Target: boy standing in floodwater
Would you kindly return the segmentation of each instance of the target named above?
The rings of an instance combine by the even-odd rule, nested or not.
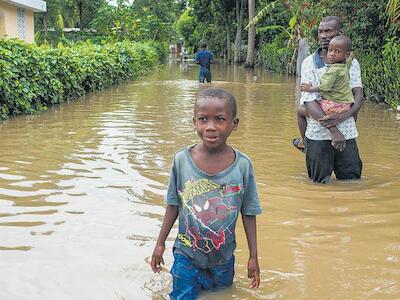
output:
[[[235,232],[236,220],[241,212],[250,254],[248,261],[248,276],[251,280],[250,287],[257,288],[260,282],[257,252],[256,227],[256,217],[261,211],[251,160],[244,154],[228,145],[226,142],[232,131],[237,129],[238,124],[236,100],[233,95],[221,89],[210,88],[199,92],[196,98],[193,121],[196,131],[201,139],[201,143],[185,147],[175,154],[166,198],[167,206],[164,219],[152,257],[151,265],[153,272],[160,272],[165,248],[165,241],[175,221],[179,216],[179,231],[173,247],[174,262],[171,271],[173,278],[173,289],[170,295],[172,299],[196,299],[201,290],[212,290],[231,286],[233,282],[234,268],[234,251],[236,247]]]

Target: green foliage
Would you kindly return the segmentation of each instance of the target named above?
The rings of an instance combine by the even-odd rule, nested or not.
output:
[[[27,113],[32,113],[45,109],[50,105],[81,96],[86,93],[101,89],[128,79],[137,78],[157,64],[160,58],[161,48],[166,54],[165,46],[159,46],[157,51],[152,45],[144,43],[134,43],[127,41],[97,45],[88,42],[76,44],[70,47],[61,45],[55,49],[45,46],[39,47],[34,45],[30,45],[18,40],[0,40],[0,118],[4,118],[10,115],[15,115]]]
[[[377,53],[374,51],[369,51],[365,53],[361,53],[359,56],[359,60],[361,65],[363,84],[366,95],[369,99],[374,99],[378,101],[383,101],[392,106],[393,107],[400,105],[400,47],[399,40],[395,38],[390,38],[385,44],[381,53]]]
[[[390,23],[396,23],[400,18],[400,1],[398,0],[389,0],[386,7],[386,11],[388,16],[387,22]]]
[[[44,19],[46,19],[48,28],[57,28],[57,24],[60,20],[60,16],[63,21],[63,27],[69,27],[90,28],[90,24],[94,18],[96,10],[108,1],[104,0],[46,0],[47,10],[46,15],[42,14],[35,14],[35,28],[39,31],[43,31],[43,25]]]
[[[159,63],[162,63],[166,61],[169,51],[169,44],[166,42],[160,42],[151,41],[145,43],[155,50],[157,57]]]
[[[229,30],[230,38],[232,39],[236,30],[235,17],[234,19],[235,1],[231,0],[189,0],[189,6],[192,12],[189,14],[195,18],[195,27],[189,40],[185,39],[185,44],[196,51],[198,45],[201,40],[207,41],[208,47],[215,53],[222,55],[227,53],[227,30]]]
[[[102,44],[111,42],[115,41],[108,35],[100,34],[95,32],[89,31],[83,31],[73,32],[75,31],[61,33],[56,31],[48,32],[47,37],[45,37],[43,33],[39,32],[35,32],[35,43],[38,45],[50,45],[56,47],[60,42],[65,45],[72,45],[78,42],[90,41],[95,44]]]
[[[103,34],[107,34],[112,35],[115,39],[126,38],[137,41],[169,41],[175,37],[175,31],[173,25],[180,11],[180,4],[172,0],[157,1],[145,0],[137,0],[130,3],[127,1],[119,0],[116,7],[106,3],[97,10],[96,15],[92,23],[94,29]]]
[[[45,38],[49,44],[54,44],[56,40],[65,42],[60,29],[67,27],[77,27],[91,31],[94,29],[99,36],[108,35],[113,41],[129,39],[136,41],[157,41],[168,42],[175,39],[174,23],[186,5],[186,0],[165,0],[161,1],[145,0],[117,0],[115,5],[111,5],[108,0],[47,0],[47,14],[35,14],[35,27],[39,32],[43,32],[46,24],[48,29],[52,29],[48,31],[49,35],[43,34],[38,40],[41,44]],[[57,30],[57,34],[51,34],[53,29]]]
[[[255,22],[256,28],[260,28],[270,26],[282,26],[285,28],[287,28],[291,18],[293,15],[292,11],[287,8],[281,1],[274,1],[272,2],[268,0],[260,0],[259,9],[254,19],[249,21]],[[263,41],[269,42],[273,40],[277,34],[281,34],[279,30],[270,29],[266,31],[259,30],[258,34],[263,37]]]
[[[263,45],[263,46],[260,50],[260,63],[264,65],[268,69],[273,72],[293,74],[295,70],[293,66],[291,66],[291,61],[292,57],[293,49],[287,45],[286,37],[287,37],[286,33],[282,32],[281,34],[276,36],[272,42]]]
[[[386,23],[388,16],[386,12],[388,0],[373,0],[359,1],[361,0],[343,2],[339,0],[322,1],[300,0],[288,0],[289,10],[298,10],[298,22],[302,36],[315,41],[317,37],[317,30],[319,21],[324,17],[331,15],[335,15],[342,18],[346,34],[351,38],[355,49],[373,49],[380,51],[384,44],[387,37],[399,35],[400,31],[400,22],[388,24]]]
[[[252,23],[253,24],[256,26],[258,26],[272,11],[275,7],[277,3],[277,0],[269,3],[268,3],[260,9],[253,19],[252,21],[251,19],[249,23],[245,28],[246,31]]]
[[[176,23],[176,29],[179,36],[183,38],[185,42],[185,46],[188,47],[193,47],[197,44],[199,43],[201,37],[195,34],[198,23],[197,19],[193,16],[191,15],[191,11],[192,10],[188,9],[180,16]]]
[[[351,37],[354,49],[372,49],[380,51],[385,42],[387,28],[385,24],[386,17],[385,12],[385,1],[365,1],[363,5],[356,5],[349,2],[345,5],[344,13],[341,14],[344,22],[345,30],[346,34]],[[333,11],[338,14],[341,12],[336,6]]]

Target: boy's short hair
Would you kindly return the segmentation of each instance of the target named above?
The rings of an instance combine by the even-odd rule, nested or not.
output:
[[[343,35],[339,35],[332,38],[331,42],[333,41],[337,41],[342,42],[346,49],[346,51],[352,51],[352,43],[351,39],[347,36]]]
[[[228,104],[231,110],[233,119],[234,118],[236,118],[237,114],[237,105],[235,97],[232,94],[225,90],[220,88],[208,88],[201,91],[197,94],[196,100],[203,97],[206,98],[214,98],[222,100],[225,100]],[[196,109],[196,104],[195,107]]]
[[[207,43],[203,41],[201,42],[200,43],[200,48],[207,48]]]
[[[324,18],[319,22],[321,23],[325,23],[334,21],[336,24],[336,30],[339,30],[343,28],[343,23],[341,18],[337,16],[328,16]]]

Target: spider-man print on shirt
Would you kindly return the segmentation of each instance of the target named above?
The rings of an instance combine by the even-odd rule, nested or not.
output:
[[[183,204],[186,225],[191,224],[195,224],[190,227],[186,226],[186,230],[185,234],[181,234],[180,242],[185,246],[208,253],[214,250],[218,251],[225,242],[226,235],[231,233],[230,226],[235,223],[238,213],[238,199],[237,195],[242,191],[241,185],[219,185],[207,179],[193,180],[186,181],[183,191],[177,191]],[[189,223],[189,218],[194,221]]]

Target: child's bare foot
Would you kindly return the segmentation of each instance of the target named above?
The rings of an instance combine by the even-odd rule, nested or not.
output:
[[[305,151],[303,140],[300,138],[297,138],[293,139],[292,143],[294,147],[295,147],[300,151],[304,153]]]

